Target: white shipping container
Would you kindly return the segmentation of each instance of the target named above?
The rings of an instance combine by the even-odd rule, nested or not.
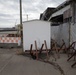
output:
[[[48,50],[49,48],[50,50],[50,44],[51,40],[50,42],[51,36],[51,29],[50,22],[38,20],[33,20],[29,21],[23,22],[23,50],[25,51],[26,50],[30,50],[30,45],[33,44],[33,50],[35,50],[35,39],[37,42],[37,46],[39,50],[44,42],[45,39],[46,41]],[[44,47],[45,49],[45,46]]]

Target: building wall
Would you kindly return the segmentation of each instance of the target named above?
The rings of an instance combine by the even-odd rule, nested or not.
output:
[[[69,23],[65,23],[59,26],[52,26],[51,28],[52,32],[51,35],[54,40],[56,40],[59,45],[62,45],[62,38],[65,42],[67,47],[69,46]],[[71,24],[70,33],[71,31],[70,35],[71,39],[70,37],[70,45],[71,43],[76,41],[76,22],[75,24],[71,23],[70,26]]]
[[[67,10],[63,13],[63,19],[65,19],[71,17],[72,17],[73,12],[71,8]]]
[[[74,3],[76,2],[72,3],[71,7],[72,5],[72,7],[73,15],[72,13],[73,19],[73,23],[76,23],[76,3]]]
[[[50,22],[40,21],[31,21],[27,22],[24,22],[23,25],[23,49],[26,50],[30,50],[30,45],[33,44],[33,50],[37,50],[35,48],[35,43],[34,43],[36,39],[37,43],[38,49],[40,49],[42,44],[44,43],[44,40],[46,40],[48,50],[49,48],[50,50],[50,41],[51,33],[50,26]],[[45,48],[45,47],[44,46],[44,48]]]
[[[61,45],[62,45],[62,38],[65,42],[67,47],[69,44],[69,25],[70,24],[66,23],[58,26],[53,26],[51,27],[52,33],[51,34],[53,35],[51,35],[54,40],[57,41],[58,44]]]

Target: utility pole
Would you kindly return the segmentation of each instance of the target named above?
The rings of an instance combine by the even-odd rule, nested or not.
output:
[[[69,47],[71,43],[71,23],[69,19]]]
[[[75,23],[75,16],[76,10],[75,3],[76,5],[76,0],[68,0],[70,1],[70,5],[72,10],[71,9],[72,13],[72,22]]]
[[[73,0],[72,4],[72,8],[73,14],[72,13],[73,19],[73,25],[75,22],[75,16],[76,18],[75,13],[76,13],[75,10],[76,12],[75,5],[75,1]]]
[[[21,32],[21,47],[23,44],[23,31],[22,26],[23,28],[22,23],[22,0],[20,0],[20,20]],[[23,49],[23,48],[22,47],[22,49]]]
[[[72,21],[70,22],[69,20],[69,44],[70,46],[72,36],[70,35],[72,35],[71,32],[72,32],[71,29],[71,25],[74,25],[75,21],[75,16],[76,18],[75,13],[76,9],[75,11],[75,5],[76,1],[74,0],[69,0],[70,2],[70,12],[68,13],[72,12]],[[71,24],[71,22],[72,22],[72,23]]]
[[[27,17],[27,22],[28,20],[28,14],[26,15]]]
[[[69,15],[68,13],[69,17],[69,47],[71,43],[71,22],[70,18],[71,14],[71,8],[72,10],[71,5],[70,3]],[[69,1],[70,0],[68,0],[68,1]]]
[[[20,25],[22,25],[22,0],[20,0]]]

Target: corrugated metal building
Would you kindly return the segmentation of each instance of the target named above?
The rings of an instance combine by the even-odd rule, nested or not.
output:
[[[67,46],[71,43],[75,41],[76,41],[76,29],[75,31],[76,25],[76,1],[74,0],[68,0],[66,1],[61,4],[55,9],[54,9],[52,14],[51,15],[49,19],[48,17],[48,21],[52,22],[51,23],[51,27],[52,25],[51,29],[52,33],[51,32],[52,36],[51,34],[52,37],[50,38],[52,38],[58,42],[58,44],[61,44],[62,42],[62,38],[64,40]]]

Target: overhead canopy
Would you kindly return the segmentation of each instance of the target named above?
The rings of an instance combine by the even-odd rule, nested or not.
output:
[[[53,17],[60,15],[61,15],[67,10],[71,7],[70,6],[71,5],[66,6],[63,8],[53,13],[50,17],[48,21]]]

